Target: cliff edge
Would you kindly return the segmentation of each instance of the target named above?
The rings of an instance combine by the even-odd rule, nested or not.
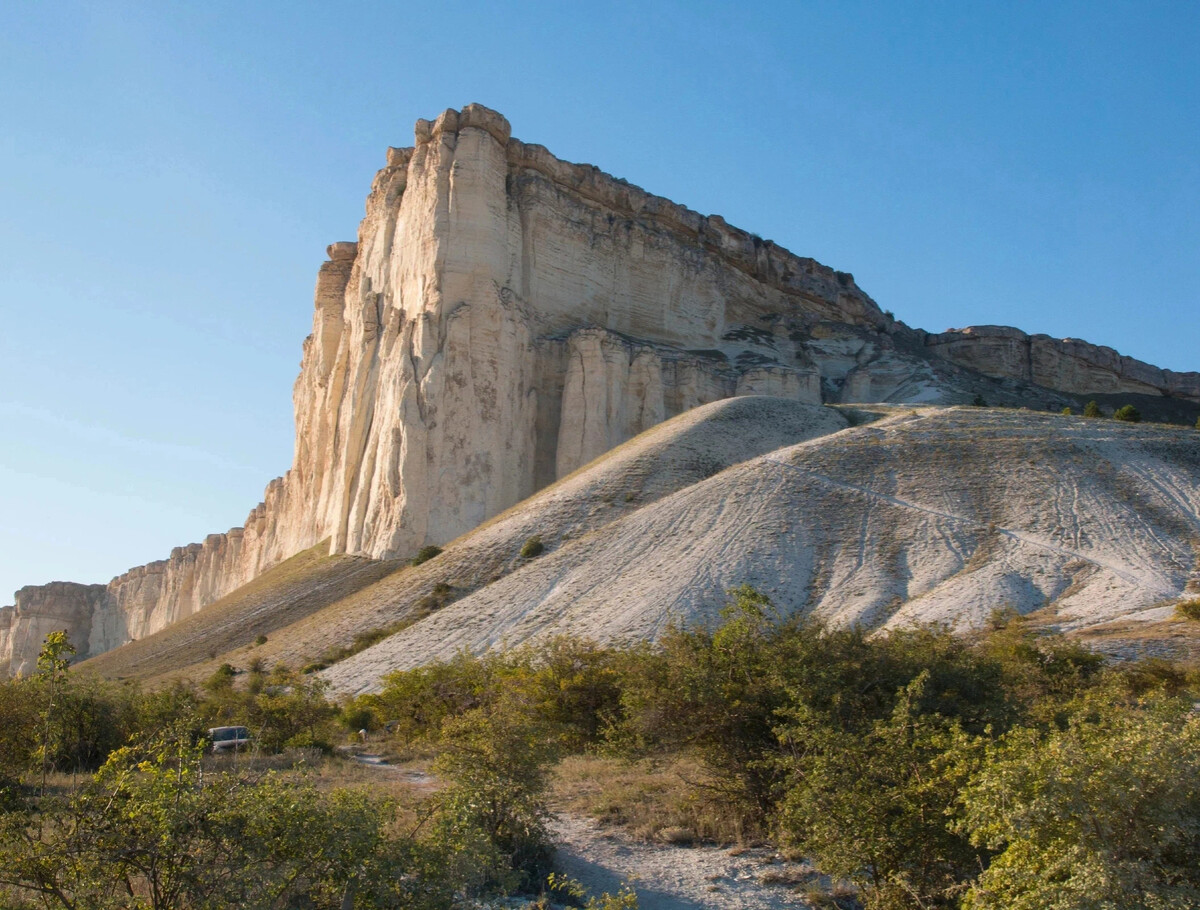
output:
[[[934,334],[910,328],[882,311],[851,277],[727,224],[718,215],[706,217],[588,166],[559,161],[543,147],[514,140],[506,118],[477,104],[417,122],[413,147],[388,149],[386,166],[375,175],[356,242],[333,243],[316,279],[314,320],[294,389],[296,437],[293,465],[272,483],[243,526],[173,551],[169,559],[130,570],[103,586],[62,583],[22,588],[13,606],[0,608],[0,668],[28,673],[46,631],[66,627],[81,655],[93,655],[153,633],[217,600],[287,558],[329,538],[330,553],[385,558],[409,556],[425,544],[444,544],[642,431],[698,405],[738,395],[765,395],[805,402],[962,402],[985,389],[991,401],[1060,406],[1064,395],[1128,392],[1200,403],[1200,373],[1171,373],[1081,341],[1052,339],[1001,327],[979,327]]]

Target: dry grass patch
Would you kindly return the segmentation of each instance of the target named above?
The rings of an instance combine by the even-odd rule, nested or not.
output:
[[[563,760],[556,768],[551,790],[553,808],[593,817],[603,823],[623,826],[633,836],[642,840],[681,844],[703,841],[727,844],[744,842],[748,837],[738,814],[712,785],[705,770],[694,759],[679,757],[658,761],[637,761],[591,756],[572,756]]]
[[[1192,621],[1200,621],[1200,597],[1179,602],[1176,606],[1176,611],[1177,615],[1184,619]]]

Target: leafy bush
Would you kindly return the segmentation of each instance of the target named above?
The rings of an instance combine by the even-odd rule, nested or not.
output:
[[[1060,413],[1064,416],[1072,416],[1073,412],[1070,406],[1065,406],[1067,407],[1063,407]]]
[[[579,751],[598,746],[609,729],[619,721],[628,656],[591,642],[565,637],[557,637],[546,642],[520,649],[507,657],[499,674],[500,684],[520,696],[530,713],[567,749]]]
[[[442,553],[442,549],[434,545],[428,545],[421,548],[409,563],[413,566],[418,566],[436,557]]]
[[[1085,406],[1083,412],[1083,417],[1094,418],[1099,418],[1103,416],[1102,412],[1099,405],[1095,400],[1090,400]]]
[[[533,535],[525,541],[520,551],[520,557],[527,559],[535,558],[544,552],[544,546],[540,535]]]
[[[396,671],[384,676],[380,694],[360,697],[354,704],[369,708],[375,712],[379,726],[387,724],[396,738],[404,742],[438,742],[443,722],[449,718],[489,704],[496,697],[498,664],[495,658],[476,658],[466,652],[461,652],[449,661],[427,665],[404,671]]]
[[[559,755],[558,745],[516,699],[502,697],[490,706],[472,710],[446,721],[442,730],[443,750],[433,768],[451,782],[438,793],[434,827],[440,842],[459,850],[463,844],[475,849],[484,861],[477,869],[476,889],[507,892],[539,885],[550,871],[552,850],[546,825],[548,814],[544,800],[549,766]]]
[[[783,773],[771,759],[779,750],[774,728],[787,696],[778,680],[779,636],[769,599],[747,586],[732,592],[733,600],[722,612],[723,623],[717,630],[672,628],[665,634],[658,653],[645,653],[632,665],[624,698],[628,747],[641,753],[656,749],[693,749],[717,780],[731,807],[742,815],[747,831],[762,830],[778,793]],[[796,625],[788,630],[805,637],[810,629]]]
[[[1114,419],[1127,422],[1141,422],[1141,413],[1132,405],[1126,404],[1115,411],[1113,415]]]
[[[1194,873],[1200,862],[1200,717],[1184,702],[1160,697],[1136,706],[1114,706],[1111,698],[1100,697],[1080,703],[1064,729],[1017,728],[989,751],[987,763],[962,794],[963,816],[959,829],[970,834],[973,843],[1000,853],[978,878],[963,902],[968,910],[1047,907],[1069,910],[1200,906],[1200,885]]]
[[[973,848],[967,837],[948,828],[945,820],[970,772],[979,764],[982,740],[966,735],[956,721],[922,709],[930,676],[924,672],[902,690],[892,716],[875,721],[867,731],[849,731],[832,726],[815,713],[802,708],[795,710],[782,738],[796,750],[792,783],[783,802],[780,823],[783,833],[809,855],[825,873],[858,883],[869,908],[954,907],[965,884],[973,878],[983,861],[983,851]]]
[[[201,775],[199,749],[178,736],[151,740],[115,751],[93,779],[67,798],[48,799],[0,817],[0,882],[21,895],[37,896],[37,906],[179,910],[225,906],[388,906],[423,907],[448,906],[453,891],[427,874],[436,863],[427,847],[388,834],[392,805],[352,790],[325,793],[269,775],[259,780],[229,775]]]

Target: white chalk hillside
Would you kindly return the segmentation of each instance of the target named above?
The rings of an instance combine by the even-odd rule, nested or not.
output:
[[[852,428],[835,409],[767,398],[736,398],[699,408],[644,434],[465,537],[421,570],[431,579],[442,571],[457,579],[465,562],[486,562],[538,533],[546,545],[545,555],[524,562],[414,625],[325,671],[337,690],[370,691],[383,673],[454,655],[566,632],[606,641],[654,637],[672,622],[712,619],[730,588],[747,582],[768,593],[783,611],[811,611],[833,623],[889,627],[912,622],[944,622],[959,627],[978,626],[996,609],[1009,607],[1071,632],[1117,620],[1161,621],[1188,589],[1200,589],[1200,436],[1191,430],[1016,411],[970,408],[878,409],[882,419]]]

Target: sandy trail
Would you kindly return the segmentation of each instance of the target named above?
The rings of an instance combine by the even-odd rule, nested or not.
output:
[[[561,872],[580,882],[591,894],[617,893],[625,883],[636,890],[640,910],[786,910],[813,907],[803,896],[804,882],[818,883],[818,877],[802,864],[785,862],[769,849],[732,850],[710,846],[680,847],[639,842],[618,830],[599,826],[594,820],[563,814],[556,817],[552,828],[557,844],[556,864]]]
[[[554,863],[556,871],[580,883],[590,895],[616,894],[628,885],[637,893],[639,910],[801,910],[815,906],[804,898],[806,888],[815,885],[827,892],[831,882],[806,864],[787,861],[770,848],[727,848],[712,846],[672,846],[638,841],[620,829],[598,824],[594,819],[560,812],[551,818],[551,832],[556,848]],[[347,758],[381,772],[397,775],[416,790],[436,787],[437,779],[426,771],[389,763],[381,754],[346,751]],[[508,907],[523,906],[520,901],[495,905]]]

